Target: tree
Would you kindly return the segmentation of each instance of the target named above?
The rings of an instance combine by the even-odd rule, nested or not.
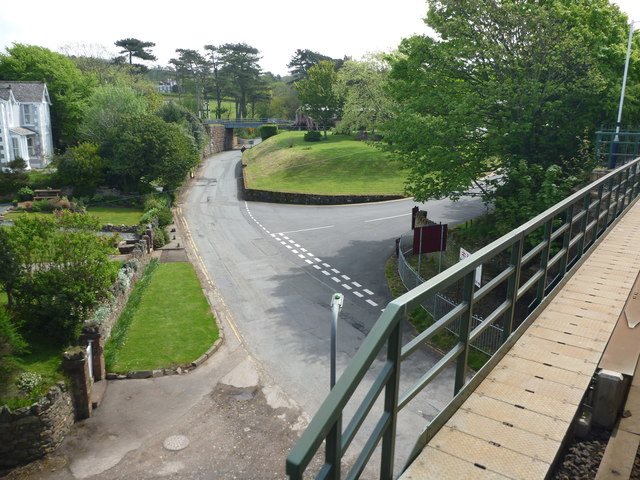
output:
[[[184,180],[188,172],[198,164],[200,157],[193,139],[177,125],[167,123],[155,115],[123,116],[115,126],[108,131],[107,138],[101,146],[100,153],[107,163],[107,174],[112,183],[128,191],[137,191],[145,185],[156,183],[170,191],[175,190]]]
[[[207,78],[210,66],[206,58],[201,55],[198,51],[190,49],[175,49],[180,57],[170,59],[170,63],[174,65],[179,76],[182,80],[183,90],[185,90],[185,80],[192,82],[195,101],[195,111],[200,114],[202,107],[202,95],[204,91]]]
[[[334,70],[334,63],[331,61],[322,61],[317,65],[311,67],[308,72],[308,78],[296,82],[295,85],[298,95],[299,100],[305,113],[314,120],[317,124],[322,126],[326,138],[327,127],[340,112],[343,102],[340,92],[337,87],[337,74]]]
[[[266,118],[294,119],[296,111],[300,105],[294,86],[281,81],[276,81],[270,85],[268,101],[258,106],[258,116]]]
[[[309,69],[323,61],[330,61],[334,62],[334,68],[336,71],[340,70],[345,62],[351,58],[345,56],[344,59],[334,59],[328,56],[306,49],[297,49],[294,54],[291,60],[287,66],[292,77],[291,83],[307,78]]]
[[[156,114],[166,122],[179,125],[182,131],[191,137],[198,151],[201,152],[208,141],[208,136],[201,121],[187,109],[174,103],[165,103]]]
[[[431,198],[458,197],[474,184],[483,190],[485,201],[490,202],[507,193],[515,198],[524,186],[518,179],[526,171],[531,183],[525,187],[533,192],[541,190],[542,181],[551,181],[558,176],[544,174],[553,165],[559,165],[565,177],[572,176],[569,158],[576,156],[585,127],[590,133],[601,122],[614,116],[610,109],[624,60],[626,18],[606,0],[586,1],[553,0],[548,2],[474,0],[431,2],[426,23],[437,32],[437,38],[415,36],[403,41],[397,54],[388,57],[392,66],[389,94],[398,103],[395,115],[384,127],[388,148],[403,160],[410,171],[407,192],[419,201]],[[490,171],[501,173],[500,182],[487,189],[477,180]],[[545,202],[537,202],[530,211],[537,213]],[[637,71],[630,77],[638,79]],[[511,202],[508,208],[518,208]]]
[[[102,142],[108,130],[117,124],[118,120],[124,116],[140,115],[146,112],[148,106],[145,98],[132,88],[122,85],[107,85],[96,88],[83,109],[84,120],[80,128],[83,140],[98,144]]]
[[[216,101],[215,118],[222,118],[222,115],[228,110],[222,108],[223,93],[229,80],[223,75],[222,68],[224,64],[221,52],[221,47],[209,44],[211,45],[205,45],[204,48],[209,53],[207,53],[211,74],[210,81],[207,85],[213,92]]]
[[[4,80],[27,81],[42,81],[46,83],[52,102],[51,110],[53,135],[55,144],[59,147],[74,144],[78,139],[78,133],[82,118],[82,107],[84,103],[91,94],[96,82],[94,76],[84,74],[76,67],[72,61],[62,55],[42,47],[16,44],[6,50],[6,54],[0,54],[0,77]]]
[[[223,65],[220,72],[228,79],[230,90],[235,98],[236,110],[236,117],[241,118],[246,118],[247,114],[247,106],[249,98],[258,88],[261,69],[258,63],[260,59],[259,50],[244,43],[228,43],[219,47],[218,51]]]
[[[362,129],[373,130],[385,121],[390,118],[393,104],[384,89],[388,80],[389,66],[381,55],[369,57],[362,61],[347,60],[338,73],[338,86],[344,99],[340,128],[344,130],[358,130]]]
[[[101,227],[100,220],[85,214],[76,214],[63,210],[58,216],[34,217],[26,216],[15,220],[13,228],[7,229],[2,248],[8,250],[13,258],[14,268],[18,273],[12,280],[11,291],[12,302],[11,312],[25,323],[25,328],[38,331],[62,343],[76,341],[81,328],[89,313],[102,301],[108,297],[109,290],[116,278],[117,268],[108,258],[113,248],[113,240],[96,234]]]
[[[144,60],[154,61],[158,59],[147,49],[155,47],[155,43],[142,41],[135,38],[124,38],[126,39],[119,40],[115,42],[115,46],[122,48],[122,49],[119,53],[128,55],[129,64],[132,65],[132,58],[135,57]]]
[[[307,78],[307,73],[310,68],[318,64],[322,61],[333,61],[332,58],[307,49],[297,49],[287,66],[292,77],[292,82],[296,82],[305,78]]]
[[[83,142],[76,146],[70,148],[63,154],[56,157],[54,161],[56,168],[56,175],[61,185],[72,187],[75,196],[81,196],[93,194],[96,188],[104,183],[105,178],[106,162],[99,154],[99,146],[91,143]]]

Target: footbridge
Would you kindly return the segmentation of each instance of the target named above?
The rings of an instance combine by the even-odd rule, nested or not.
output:
[[[547,479],[572,433],[593,424],[617,423],[615,398],[622,401],[631,382],[629,400],[640,412],[640,381],[632,380],[640,351],[640,327],[630,328],[640,321],[640,203],[640,158],[613,171],[445,271],[389,303],[288,457],[286,470],[290,478],[351,478],[456,479]],[[402,432],[398,417],[408,410],[422,411],[433,386],[450,377],[451,401],[425,424],[412,449],[397,449]],[[407,313],[454,289],[461,297],[451,310],[418,335],[407,337]],[[435,365],[421,366],[410,360],[431,339],[456,323],[458,334],[456,342]],[[477,373],[469,369],[469,355],[478,339],[489,329],[498,327],[502,341]],[[617,436],[628,440],[625,450],[632,463],[640,440],[640,422],[636,421]],[[476,286],[476,268],[483,266],[483,284]],[[614,456],[615,469],[622,469],[619,458]],[[313,472],[308,465],[322,465]]]
[[[218,125],[222,125],[229,129],[242,128],[257,128],[266,124],[274,124],[284,128],[288,128],[292,126],[294,122],[292,121],[275,118],[260,118],[256,119],[250,118],[237,118],[235,119],[223,118],[213,119],[203,121],[205,124]]]

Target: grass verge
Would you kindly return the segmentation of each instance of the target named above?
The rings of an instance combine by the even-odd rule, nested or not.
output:
[[[153,260],[135,287],[123,312],[114,328],[105,348],[105,358],[108,372],[118,372],[157,369],[191,362],[204,353],[218,338],[218,330],[217,326],[192,265],[186,262],[160,264]]]
[[[305,142],[303,138],[304,132],[281,132],[245,152],[243,159],[246,164],[245,173],[248,188],[275,191],[330,195],[403,195],[406,173],[397,162],[384,152],[365,142],[357,141],[354,136],[332,135],[318,142]]]

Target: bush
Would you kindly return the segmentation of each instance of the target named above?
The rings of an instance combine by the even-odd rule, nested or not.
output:
[[[263,141],[269,138],[278,134],[278,129],[277,125],[265,124],[260,127],[260,137],[261,137]]]
[[[166,207],[159,210],[157,215],[158,223],[160,227],[165,227],[172,224],[173,222],[173,215],[171,210],[167,207]]]
[[[154,223],[158,218],[158,213],[160,211],[156,208],[151,208],[144,213],[140,219],[139,224],[143,225],[150,224]]]
[[[160,210],[166,207],[170,207],[171,201],[169,197],[165,195],[155,195],[147,197],[144,201],[143,208],[145,212],[149,210],[154,208]]]
[[[153,238],[153,248],[156,249],[161,248],[169,242],[169,235],[164,228],[155,228]]]
[[[33,199],[34,192],[30,187],[26,186],[24,186],[17,191],[17,196],[19,201],[28,201]]]
[[[310,142],[320,141],[322,138],[322,134],[321,132],[316,130],[311,130],[313,131],[309,131],[304,134],[304,140]]]

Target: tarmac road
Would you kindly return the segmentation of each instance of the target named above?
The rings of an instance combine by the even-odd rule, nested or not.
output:
[[[215,356],[187,375],[140,380],[110,381],[105,400],[90,419],[78,423],[55,454],[8,475],[6,479],[143,479],[284,478],[284,460],[304,426],[329,391],[329,301],[335,290],[346,295],[339,328],[338,375],[348,362],[390,298],[383,276],[384,261],[393,253],[395,238],[410,229],[411,200],[369,205],[330,207],[307,207],[243,202],[237,190],[241,167],[239,150],[210,156],[184,196],[179,209],[186,222],[179,222],[175,242],[187,247],[193,264],[200,268],[204,285],[226,340]],[[441,409],[451,396],[447,383],[434,383],[428,395],[420,396],[402,412],[398,451],[409,449],[425,422]],[[476,198],[453,204],[448,201],[428,203],[429,218],[445,222],[458,222],[481,214],[484,208]],[[414,380],[439,357],[425,348],[403,366],[406,381]],[[165,439],[183,434],[190,443],[184,450],[170,451],[163,447]],[[355,440],[354,451],[363,439]]]

